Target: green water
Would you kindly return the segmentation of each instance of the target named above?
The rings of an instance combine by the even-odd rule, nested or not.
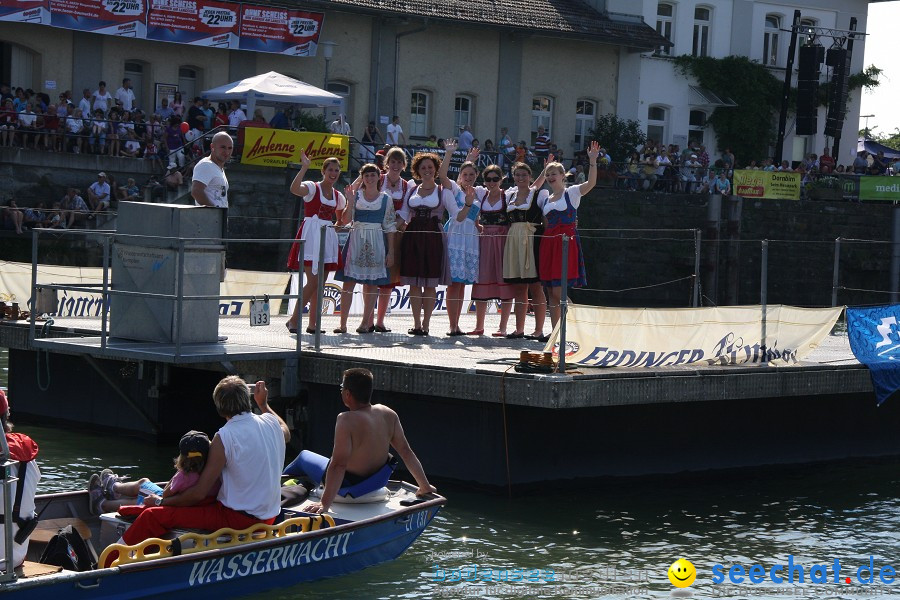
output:
[[[353,599],[386,598],[670,598],[675,590],[665,575],[668,567],[679,556],[691,560],[698,571],[697,581],[687,591],[695,597],[776,598],[886,598],[900,595],[900,584],[861,584],[856,579],[856,570],[873,556],[876,567],[889,564],[900,571],[900,464],[896,461],[867,461],[774,470],[749,470],[716,477],[614,482],[600,488],[573,493],[548,487],[514,500],[447,485],[438,486],[450,501],[418,541],[399,560],[349,576],[259,595],[255,598]],[[18,428],[39,442],[43,492],[82,489],[90,474],[108,466],[127,477],[169,478],[175,449],[134,439],[22,424]],[[743,565],[762,564],[767,573],[773,564],[785,564],[790,556],[804,567],[806,583],[712,583],[712,565]],[[541,582],[500,582],[501,570],[514,577],[517,569],[530,570],[524,574],[554,580]],[[809,583],[810,570],[814,564],[827,565],[828,584]],[[477,583],[448,580],[474,574],[495,581]],[[833,563],[837,558],[842,566],[840,583],[833,583]],[[0,354],[0,369],[5,369],[5,357]]]

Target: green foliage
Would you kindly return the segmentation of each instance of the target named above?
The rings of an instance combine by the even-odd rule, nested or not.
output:
[[[675,63],[684,75],[692,75],[702,87],[710,90],[721,97],[731,99],[738,103],[738,107],[717,107],[707,122],[715,128],[718,146],[723,149],[730,148],[742,165],[753,159],[759,159],[768,155],[768,149],[775,141],[776,133],[774,125],[776,116],[780,107],[782,84],[766,67],[745,57],[731,56],[720,59],[708,57],[694,57],[686,55],[675,58]]]
[[[856,89],[861,88],[868,91],[872,90],[880,85],[879,77],[883,71],[874,65],[869,65],[864,71],[848,76],[848,88],[851,92]]]
[[[327,124],[324,117],[321,113],[314,114],[301,110],[295,115],[294,122],[294,128],[302,131],[317,132],[329,132],[328,122]]]
[[[633,120],[628,120],[620,118],[614,114],[609,113],[599,116],[594,127],[590,130],[590,134],[607,152],[614,161],[623,161],[627,160],[631,152],[646,141],[646,137],[640,122]]]
[[[895,150],[900,150],[900,128],[895,128],[894,132],[890,134],[875,134],[870,138],[883,145],[889,147]],[[872,128],[874,131],[875,127]]]

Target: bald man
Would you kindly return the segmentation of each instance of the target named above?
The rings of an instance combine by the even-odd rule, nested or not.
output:
[[[210,206],[228,208],[228,182],[224,170],[224,166],[231,156],[233,151],[233,142],[231,136],[225,132],[219,132],[212,138],[210,155],[200,160],[194,167],[192,180],[191,195],[197,206]]]

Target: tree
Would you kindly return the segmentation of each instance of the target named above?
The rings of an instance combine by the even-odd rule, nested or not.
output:
[[[594,127],[590,131],[591,138],[597,141],[607,152],[614,161],[623,161],[627,160],[631,152],[647,140],[639,121],[622,119],[614,114],[608,113],[598,117]]]
[[[294,127],[301,131],[318,132],[329,132],[329,127],[323,115],[319,113],[311,113],[301,110],[296,113],[294,121]]]

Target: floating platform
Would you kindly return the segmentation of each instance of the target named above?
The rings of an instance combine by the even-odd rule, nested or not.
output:
[[[432,319],[430,337],[409,337],[412,317],[391,315],[388,322],[394,331],[386,334],[323,334],[316,352],[313,335],[289,335],[280,316],[268,327],[250,327],[247,317],[220,317],[219,334],[228,338],[221,343],[181,345],[111,340],[101,344],[99,319],[57,318],[32,345],[26,323],[0,323],[0,345],[11,348],[10,383],[18,413],[154,434],[178,435],[187,428],[218,428],[209,400],[213,383],[226,372],[269,379],[304,447],[330,454],[335,415],[343,409],[338,392],[342,371],[350,367],[365,366],[375,373],[375,399],[398,410],[410,441],[430,476],[493,486],[522,485],[558,480],[671,473],[899,454],[900,403],[889,401],[877,409],[868,370],[853,358],[846,335],[830,335],[807,360],[796,366],[737,366],[634,368],[582,368],[564,375],[519,374],[513,368],[522,349],[540,352],[540,342],[487,337],[446,337],[446,316]],[[323,329],[329,332],[339,324],[337,316],[323,317]],[[474,329],[474,315],[463,315],[461,328]],[[495,330],[498,316],[488,315],[487,332]],[[350,332],[359,318],[351,317]]]

